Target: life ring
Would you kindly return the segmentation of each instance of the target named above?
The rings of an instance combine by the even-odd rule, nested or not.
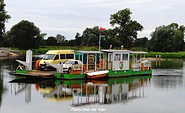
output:
[[[37,60],[35,64],[36,70],[38,70],[39,69],[40,61],[41,60]]]
[[[35,85],[35,88],[38,92],[39,88],[39,84],[37,82]]]
[[[119,65],[120,69],[124,68],[123,67],[123,62],[121,61],[120,60]]]

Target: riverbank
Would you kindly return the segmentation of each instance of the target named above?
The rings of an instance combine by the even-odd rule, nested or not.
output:
[[[11,58],[12,59],[17,58],[21,56],[21,52],[18,50],[11,50],[11,48],[0,48],[0,59],[4,59]]]

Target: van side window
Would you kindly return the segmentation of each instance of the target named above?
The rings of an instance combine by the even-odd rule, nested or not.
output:
[[[60,59],[65,59],[65,54],[60,54]]]
[[[56,55],[54,59],[54,60],[58,60],[59,59],[59,55]]]
[[[66,54],[66,59],[74,59],[74,54]]]

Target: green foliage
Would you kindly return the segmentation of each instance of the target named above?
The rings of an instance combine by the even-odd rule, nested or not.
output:
[[[110,43],[110,41],[108,37],[109,37],[108,34],[109,34],[109,30],[107,30],[101,31],[99,27],[97,26],[96,26],[92,28],[86,28],[83,32],[82,36],[81,37],[79,33],[76,34],[75,39],[76,40],[70,40],[68,43],[68,45],[73,46],[98,46],[99,44],[99,38],[101,38],[101,46],[102,48],[106,48],[109,47]]]
[[[4,0],[0,0],[0,45],[2,45],[4,41],[5,25],[5,23],[9,18],[10,20],[10,14],[9,16],[5,10],[5,6],[7,5],[4,4]]]
[[[58,46],[59,45],[63,45],[65,41],[65,37],[63,35],[59,34],[57,34],[55,38],[57,41]]]
[[[134,51],[147,51],[147,48],[137,47],[132,47],[131,50]]]
[[[46,41],[46,45],[49,46],[56,46],[57,45],[57,41],[56,38],[51,36],[52,37],[48,37],[48,39]]]
[[[84,46],[98,46],[98,40],[100,39],[98,39],[100,35],[99,27],[97,26],[96,26],[92,28],[86,28],[82,35],[82,40],[81,45]]]
[[[172,23],[172,24],[165,26],[164,25],[162,26],[157,27],[153,33],[151,35],[152,37],[149,44],[149,49],[153,51],[166,52],[170,52],[179,51],[183,50],[184,36],[184,32],[185,28],[184,26],[180,26],[176,23]]]
[[[139,38],[134,41],[133,46],[136,47],[146,48],[147,47],[148,39],[149,38],[145,37],[143,38]]]
[[[150,57],[155,58],[157,54],[158,55],[161,55],[161,58],[176,58],[181,59],[185,58],[185,52],[149,52],[149,54],[146,54],[146,57]]]
[[[40,33],[39,27],[38,29],[34,24],[34,23],[24,20],[23,20],[17,24],[13,26],[6,36],[7,43],[8,42],[11,47],[15,47],[23,49],[38,48],[41,40],[42,40],[42,36],[41,38]]]
[[[117,34],[117,39],[119,42],[119,46],[123,45],[126,49],[131,48],[133,42],[137,37],[137,31],[141,31],[143,28],[143,26],[136,21],[135,20],[131,20],[130,14],[131,16],[132,12],[129,10],[131,9],[126,8],[126,9],[121,10],[116,13],[111,15],[110,20],[110,24],[113,26],[117,26],[113,29],[117,32],[116,36]]]

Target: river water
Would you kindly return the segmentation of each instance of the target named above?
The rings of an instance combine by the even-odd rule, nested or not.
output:
[[[17,64],[14,60],[1,60],[0,63],[0,113],[115,113],[179,113],[183,113],[185,110],[185,76],[185,62],[181,60],[169,60],[165,62],[160,63],[156,62],[153,63],[153,72],[152,76],[127,77],[123,78],[103,80],[99,81],[87,81],[83,80],[77,81],[46,80],[40,80],[34,79],[30,80],[24,79],[18,79],[14,76],[9,74],[10,71],[16,68]]]

